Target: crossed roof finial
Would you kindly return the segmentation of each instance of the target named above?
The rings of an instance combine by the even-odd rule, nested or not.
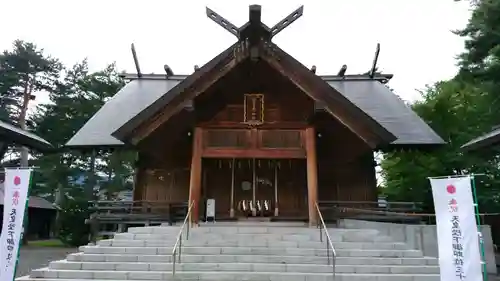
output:
[[[219,25],[235,36],[241,41],[248,39],[252,39],[256,37],[262,38],[269,41],[276,35],[287,27],[292,23],[303,15],[303,6],[301,6],[272,27],[270,28],[261,22],[261,5],[249,5],[249,21],[239,28],[209,8],[206,8],[206,12],[207,16]]]

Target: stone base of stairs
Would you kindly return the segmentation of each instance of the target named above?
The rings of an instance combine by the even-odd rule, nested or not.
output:
[[[367,280],[388,281],[436,281],[440,280],[437,259],[424,257],[420,251],[409,249],[406,244],[395,242],[389,237],[381,235],[377,230],[363,229],[329,229],[329,233],[336,249],[335,268],[332,263],[332,253],[326,250],[326,241],[321,241],[318,229],[305,227],[304,223],[282,223],[241,221],[237,222],[206,223],[191,229],[189,239],[183,241],[181,261],[175,265],[176,272],[173,276],[172,249],[180,227],[172,226],[129,228],[128,233],[116,234],[114,239],[98,241],[98,245],[80,247],[81,253],[70,254],[66,260],[51,262],[49,267],[32,271],[31,275],[17,279],[27,281],[128,280],[215,280],[239,281],[244,280],[281,281],[324,281],[328,280],[363,281]]]
[[[99,272],[86,275],[89,278],[73,278],[69,272],[59,271],[59,277],[43,278],[44,281],[78,281],[82,280],[86,281],[91,280],[128,280],[133,281],[156,280],[185,280],[218,281],[314,281],[329,281],[333,280],[338,281],[440,281],[439,275],[431,274],[423,274],[419,275],[409,274],[363,274],[341,273],[335,275],[324,273],[311,273],[303,274],[293,273],[255,272],[250,274],[242,272],[177,272],[174,278],[171,272],[156,272],[138,271],[133,273],[116,271],[110,272]],[[29,281],[38,280],[37,278],[29,277],[22,277],[15,280],[24,281]]]

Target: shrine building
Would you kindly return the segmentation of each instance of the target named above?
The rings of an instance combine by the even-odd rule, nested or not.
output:
[[[135,150],[137,154],[134,200],[166,202],[194,202],[192,220],[196,222],[204,218],[206,199],[215,199],[215,215],[218,220],[263,216],[272,219],[308,220],[312,224],[317,222],[316,204],[320,201],[377,201],[377,191],[374,152],[398,149],[421,149],[443,144],[443,140],[385,84],[394,76],[377,72],[378,47],[373,64],[368,62],[366,74],[348,75],[344,66],[334,75],[316,75],[316,68],[305,66],[272,41],[274,37],[303,14],[302,6],[271,28],[261,22],[261,7],[253,4],[249,12],[249,22],[238,28],[208,8],[207,16],[236,37],[235,43],[189,75],[176,75],[167,65],[163,74],[142,74],[133,49],[138,73],[124,75],[128,83],[111,99],[68,141],[67,146],[78,149],[125,148]]]

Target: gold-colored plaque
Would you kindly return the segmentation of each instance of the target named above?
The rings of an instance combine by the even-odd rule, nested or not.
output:
[[[264,94],[244,94],[244,119],[243,123],[252,126],[256,126],[264,124]]]

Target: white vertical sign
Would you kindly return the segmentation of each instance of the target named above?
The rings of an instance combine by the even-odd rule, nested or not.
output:
[[[208,220],[210,218],[215,221],[215,199],[207,199],[206,204],[206,220]]]
[[[474,206],[471,188],[471,177],[467,177],[430,179],[433,195],[436,217],[439,256],[440,276],[440,281],[474,281],[483,280],[481,265],[481,258],[479,249],[478,232],[475,215]]]
[[[15,276],[15,272],[22,231],[23,231],[23,222],[28,200],[28,193],[30,185],[31,169],[5,169],[4,196],[4,206],[2,226],[2,232],[0,236],[0,281],[13,281]]]

